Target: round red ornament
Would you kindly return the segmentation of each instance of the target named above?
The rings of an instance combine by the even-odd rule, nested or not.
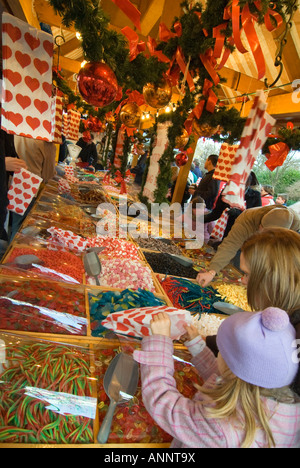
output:
[[[81,95],[87,103],[97,107],[104,107],[112,103],[116,98],[118,91],[118,83],[115,74],[105,63],[99,62],[89,62],[79,71],[77,79],[78,88]]]
[[[180,153],[176,155],[175,160],[176,163],[178,167],[181,167],[185,165],[188,161],[188,157],[186,153]]]

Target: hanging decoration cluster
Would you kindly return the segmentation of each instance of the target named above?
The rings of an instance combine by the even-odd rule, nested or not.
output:
[[[218,100],[217,89],[223,81],[219,74],[231,53],[236,49],[242,54],[249,52],[253,55],[257,69],[257,76],[260,80],[265,74],[265,62],[262,48],[254,26],[264,24],[269,31],[273,31],[282,25],[290,14],[293,0],[280,0],[275,3],[265,0],[208,0],[204,7],[201,3],[185,1],[181,4],[183,15],[175,19],[170,29],[163,23],[159,25],[159,43],[149,36],[146,43],[140,40],[138,34],[129,27],[124,28],[120,34],[109,28],[109,21],[98,0],[49,0],[50,4],[62,18],[62,22],[67,28],[72,25],[81,34],[84,57],[89,64],[79,75],[78,86],[85,103],[80,97],[72,95],[57,71],[56,78],[59,89],[67,94],[69,99],[104,123],[109,116],[121,120],[121,124],[125,126],[128,137],[132,137],[138,128],[140,115],[138,107],[145,103],[156,109],[167,105],[172,95],[172,87],[176,87],[180,90],[181,98],[171,116],[158,116],[156,124],[167,120],[171,122],[168,132],[169,145],[160,159],[160,171],[157,181],[157,192],[164,201],[170,179],[170,166],[174,159],[174,150],[176,146],[176,138],[182,136],[185,130],[189,137],[193,134],[227,142],[232,144],[240,139],[246,119],[241,118],[239,112],[233,108],[228,109]],[[124,11],[138,30],[140,26],[140,14],[129,0],[111,0]],[[110,69],[112,74],[109,80],[103,70],[98,77],[99,63],[103,63]],[[95,66],[92,76],[92,86],[87,86],[87,70]],[[248,51],[242,40],[242,31],[246,36],[250,48]],[[188,149],[190,137],[184,147],[179,149],[183,152]],[[94,92],[101,96],[100,101],[94,100]]]

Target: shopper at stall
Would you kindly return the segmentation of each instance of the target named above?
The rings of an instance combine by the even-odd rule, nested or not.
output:
[[[218,198],[215,206],[213,210],[208,213],[204,215],[204,223],[211,223],[218,220],[221,216],[225,209],[230,210],[227,212],[228,220],[224,232],[223,238],[227,237],[234,223],[237,218],[243,211],[237,208],[233,208],[227,203],[222,199],[222,191]],[[252,170],[246,182],[245,193],[244,197],[245,201],[245,208],[248,209],[262,206],[260,190],[259,192],[256,188],[257,188],[258,181],[254,172]],[[211,244],[216,246],[216,242],[211,238]]]
[[[97,164],[98,155],[96,146],[93,140],[94,140],[94,136],[89,131],[85,131],[84,133],[83,131],[82,137],[77,141],[76,145],[82,148],[82,149],[78,156],[78,161],[83,162],[81,163],[86,163],[91,166],[93,166]]]
[[[54,143],[46,141],[15,135],[14,140],[16,151],[20,159],[26,162],[28,170],[34,174],[42,178],[44,183],[46,183],[53,178],[56,172],[55,170],[56,164],[56,147]]]
[[[202,272],[198,274],[197,279],[198,283],[203,287],[207,286],[220,271],[230,263],[235,258],[234,264],[239,268],[239,256],[240,250],[245,241],[251,237],[255,233],[263,229],[275,227],[281,227],[296,231],[300,231],[300,216],[290,208],[276,205],[260,207],[246,210],[238,217],[227,237],[223,240],[214,256],[209,264],[208,271]]]
[[[213,175],[217,164],[218,159],[217,155],[211,154],[207,159],[205,163],[205,169],[207,172],[201,180],[199,184],[196,188],[190,188],[189,192],[192,196],[194,198],[200,197],[204,199],[207,209],[211,210],[213,207],[218,196],[220,187],[220,181],[216,179],[213,179]]]
[[[192,399],[183,396],[177,388],[174,373],[173,344],[170,336],[171,322],[168,314],[163,312],[153,316],[151,327],[152,336],[143,338],[141,351],[134,351],[134,359],[141,363],[142,393],[145,407],[156,423],[173,437],[171,448],[298,448],[300,443],[300,404],[295,393],[289,388],[296,376],[299,364],[294,357],[295,351],[294,344],[296,333],[285,311],[278,308],[270,307],[257,313],[243,312],[233,315],[222,322],[217,335],[217,342],[220,352],[217,359],[200,336],[195,334],[195,327],[187,327],[189,339],[186,344],[193,356],[192,362],[204,380],[204,384]]]
[[[8,134],[2,129],[0,131],[0,260],[5,252],[8,244],[8,233],[5,228],[5,224],[7,216],[7,212],[8,200],[7,196],[8,186],[8,180],[9,174],[16,172],[22,168],[26,169],[27,167],[25,162],[19,159],[14,146],[14,135]]]
[[[46,141],[15,135],[14,140],[15,148],[19,158],[26,162],[28,171],[42,178],[44,183],[46,183],[53,178],[56,173],[55,166],[56,168],[56,147],[54,143]],[[12,221],[10,239],[11,242],[19,229],[22,223],[31,210],[34,203],[35,203],[36,198],[35,196],[23,216],[16,213],[12,213]]]

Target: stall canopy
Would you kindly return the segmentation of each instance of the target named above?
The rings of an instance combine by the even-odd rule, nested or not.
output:
[[[242,54],[239,50],[235,50],[229,57],[225,65],[220,72],[220,76],[226,80],[218,90],[218,98],[226,105],[234,105],[239,111],[243,105],[242,114],[247,115],[251,107],[251,102],[257,90],[269,88],[268,105],[268,111],[277,121],[277,125],[284,126],[292,119],[295,126],[300,126],[300,105],[295,90],[300,83],[300,10],[295,6],[290,29],[284,24],[273,32],[268,30],[265,24],[256,27],[257,36],[264,55],[265,63],[265,74],[262,79],[258,79],[257,68],[253,54],[249,52]],[[84,59],[80,40],[77,36],[74,28],[65,29],[60,16],[55,14],[54,10],[46,0],[1,0],[2,11],[6,11],[38,28],[43,23],[49,26],[54,37],[62,36],[61,42],[56,45],[56,57],[59,52],[59,63],[68,84],[75,92],[76,86],[76,76]],[[131,4],[140,12],[140,30],[119,7],[123,2],[119,0],[101,0],[101,7],[110,19],[110,27],[120,33],[126,25],[137,32],[141,41],[146,41],[149,36],[159,41],[159,26],[162,22],[170,29],[176,16],[180,16],[182,12],[182,0],[132,0]],[[281,65],[276,67],[274,62],[279,53]],[[245,93],[248,99],[240,99]],[[248,46],[246,39],[242,37],[243,42]]]

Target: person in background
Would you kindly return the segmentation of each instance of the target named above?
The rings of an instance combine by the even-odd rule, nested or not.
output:
[[[8,185],[8,177],[22,168],[27,169],[27,166],[25,162],[19,159],[14,146],[14,135],[8,134],[2,129],[0,131],[0,260],[7,249],[9,236],[5,226],[7,215],[8,197],[7,199]]]
[[[236,265],[239,269],[239,256],[240,250],[245,241],[251,237],[255,233],[264,229],[276,227],[282,227],[296,232],[300,230],[300,216],[290,208],[276,205],[259,207],[246,210],[237,218],[231,230],[228,235],[219,246],[217,251],[211,260],[207,271],[198,273],[197,282],[203,287],[207,286],[220,271],[229,264],[232,259],[236,258]]]
[[[288,199],[289,199],[287,194],[278,194],[278,195],[276,199],[275,203],[278,204],[285,206],[287,206]]]
[[[204,216],[204,223],[211,223],[219,219],[226,208],[229,208],[228,215],[228,219],[223,238],[227,237],[235,221],[238,217],[243,211],[237,208],[231,208],[229,204],[224,201],[221,193],[217,200],[216,204],[213,210]],[[245,198],[245,203],[246,209],[262,206],[260,190],[258,188],[258,181],[254,172],[252,170],[246,182],[244,200]],[[212,238],[211,243],[216,246]]]
[[[196,174],[197,178],[197,180],[200,178],[202,178],[202,172],[200,168],[200,164],[198,159],[195,159],[193,160],[194,166],[193,172]]]
[[[274,199],[274,188],[270,185],[263,185],[261,188],[261,194],[262,206],[266,206],[273,205],[275,204]]]
[[[56,173],[55,169],[56,165],[56,147],[54,143],[46,141],[15,135],[14,140],[15,148],[18,155],[27,165],[28,170],[34,174],[42,178],[44,183],[46,183],[54,177]]]
[[[140,186],[142,185],[143,180],[143,176],[146,168],[148,155],[149,154],[149,150],[145,150],[143,144],[139,144],[137,147],[138,154],[140,155],[136,166],[132,169],[131,168],[131,173],[135,174],[135,176],[134,183]]]
[[[76,145],[82,148],[82,149],[78,156],[78,161],[83,163],[87,163],[90,166],[95,166],[97,163],[98,155],[96,146],[93,140],[94,140],[94,136],[88,131],[84,131],[81,138],[77,141]]]
[[[56,173],[56,145],[52,142],[19,136],[15,135],[14,140],[15,148],[18,155],[26,164],[29,171],[43,179],[43,183],[46,183],[54,177]],[[35,196],[23,216],[16,213],[12,213],[12,222],[10,240],[11,242],[26,217],[29,213],[36,199]]]
[[[190,181],[191,179],[191,184],[196,184],[196,183],[198,179],[198,178],[195,172],[195,165],[193,162],[191,165],[191,169],[189,173]]]
[[[220,181],[216,179],[213,179],[213,175],[217,164],[218,159],[217,155],[211,154],[207,159],[205,163],[205,169],[207,172],[201,180],[199,184],[196,188],[190,188],[189,192],[192,196],[194,198],[200,197],[204,199],[207,209],[209,210],[213,209],[213,207],[218,196],[219,192],[220,185]]]
[[[153,315],[150,323],[151,335],[143,338],[140,350],[135,350],[133,354],[134,359],[141,364],[142,396],[146,409],[158,425],[173,437],[171,448],[297,448],[300,444],[300,401],[290,387],[296,377],[299,365],[294,356],[295,329],[289,322],[288,314],[282,309],[270,307],[256,313],[243,312],[232,315],[222,322],[218,330],[217,339],[219,353],[217,359],[206,345],[195,326],[186,325],[188,339],[185,343],[193,357],[191,361],[205,382],[192,399],[182,395],[177,388],[174,376],[174,350],[171,335],[171,317],[164,311]]]

